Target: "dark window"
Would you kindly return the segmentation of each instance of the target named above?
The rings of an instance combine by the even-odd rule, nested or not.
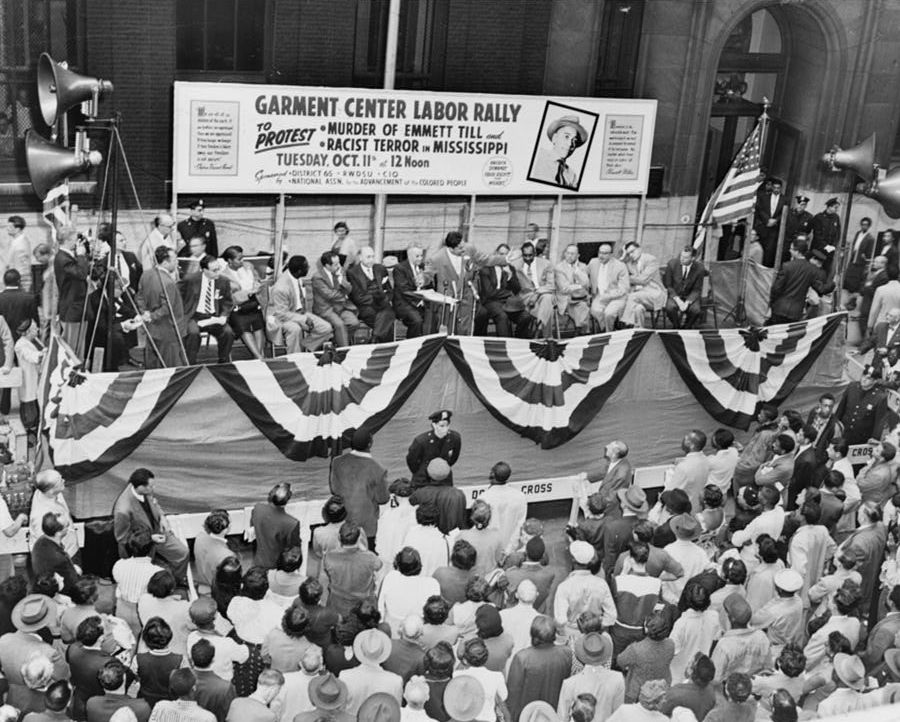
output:
[[[633,97],[641,34],[644,0],[609,0],[604,4],[597,75],[595,86],[595,95],[602,97]]]
[[[178,70],[189,71],[247,72],[263,72],[265,68],[265,36],[268,0],[178,0],[176,7],[176,38],[177,48],[176,65]]]
[[[446,35],[448,0],[417,0],[402,3],[399,17],[395,83],[396,87],[408,89],[438,89],[442,82]],[[357,0],[357,16],[354,67],[354,85],[366,87],[381,87],[383,83],[387,37],[389,0]]]

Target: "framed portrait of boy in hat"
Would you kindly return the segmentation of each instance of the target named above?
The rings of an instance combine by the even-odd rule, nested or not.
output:
[[[595,113],[547,100],[541,125],[536,141],[527,180],[575,191],[579,189],[584,164],[588,155],[598,117]]]

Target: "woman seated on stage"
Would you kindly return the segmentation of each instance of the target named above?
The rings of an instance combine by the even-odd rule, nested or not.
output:
[[[227,263],[226,269],[222,272],[221,277],[227,279],[231,284],[232,295],[235,305],[229,317],[229,324],[255,358],[261,359],[264,346],[264,334],[265,322],[257,295],[262,287],[259,277],[252,263],[243,261],[243,249],[238,246],[230,246],[223,252],[222,257]]]

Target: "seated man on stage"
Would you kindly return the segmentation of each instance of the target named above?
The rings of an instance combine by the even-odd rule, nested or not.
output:
[[[345,347],[349,345],[350,335],[359,325],[359,320],[356,314],[356,308],[350,300],[351,283],[345,278],[339,255],[333,251],[327,251],[322,255],[320,260],[322,268],[314,273],[312,278],[313,298],[313,312],[331,324],[333,331],[335,347]]]
[[[284,336],[288,354],[303,351],[315,351],[333,336],[332,326],[323,319],[309,312],[302,281],[310,269],[307,260],[303,255],[293,255],[288,261],[287,268],[279,277],[272,289],[271,301],[273,314]]]
[[[613,331],[615,323],[624,309],[629,288],[628,270],[623,262],[613,257],[613,248],[611,243],[603,243],[599,245],[597,258],[592,259],[588,265],[588,273],[591,285],[592,300],[591,305],[591,314],[597,323],[601,331]]]
[[[590,294],[590,281],[586,264],[578,260],[578,247],[574,244],[570,244],[564,249],[563,258],[555,267],[556,303],[560,318],[567,317],[571,319],[579,335],[586,333],[590,310],[589,304]]]
[[[426,276],[423,268],[424,250],[414,243],[407,246],[407,259],[396,265],[393,271],[393,307],[396,317],[402,321],[407,329],[407,338],[413,338],[431,332],[432,314],[431,305],[414,294],[423,289],[433,287],[433,281]]]
[[[393,292],[386,268],[381,264],[375,263],[375,252],[369,245],[359,250],[359,262],[346,271],[351,285],[350,299],[357,307],[357,316],[373,330],[373,341],[377,343],[382,342],[393,341],[393,326],[395,317],[391,302]]]
[[[112,335],[112,370],[118,370],[121,365],[128,361],[130,349],[137,346],[136,330],[141,321],[135,319],[140,313],[131,294],[124,295],[121,280],[117,277],[114,282],[114,321]],[[108,316],[107,289],[105,285],[100,285],[87,298],[86,348],[106,348],[108,337]]]
[[[200,261],[200,272],[188,275],[179,283],[185,314],[188,318],[188,330],[185,346],[189,364],[196,364],[200,346],[200,331],[204,330],[217,340],[218,363],[228,363],[234,340],[234,333],[227,321],[229,315],[234,306],[229,281],[219,277],[225,262],[206,254]]]
[[[546,337],[552,335],[551,322],[554,312],[555,272],[552,264],[546,259],[537,256],[535,246],[530,241],[523,244],[521,248],[521,258],[512,263],[516,271],[521,289],[519,295],[527,312],[538,321],[534,336],[542,335]]]
[[[663,283],[667,291],[666,314],[674,328],[691,328],[700,320],[700,300],[703,282],[706,272],[702,263],[694,259],[694,250],[687,245],[680,253],[679,258],[669,260],[663,274]]]
[[[526,329],[529,321],[519,294],[521,289],[517,271],[509,265],[484,267],[478,270],[477,285],[481,303],[476,312],[474,323],[475,336],[487,336],[487,327],[490,320],[494,320],[497,337],[513,337],[513,329],[511,323],[515,325],[517,337],[523,325]],[[504,243],[496,248],[495,254],[506,256],[510,248]]]
[[[622,322],[628,326],[643,328],[645,324],[645,311],[653,312],[664,307],[667,294],[662,285],[659,270],[659,264],[655,256],[644,252],[637,242],[632,241],[625,245],[625,261],[629,274],[630,291],[626,299],[626,304],[622,314]]]

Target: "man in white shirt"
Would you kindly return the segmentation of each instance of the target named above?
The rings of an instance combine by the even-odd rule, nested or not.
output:
[[[622,322],[628,326],[645,327],[645,311],[653,312],[666,306],[667,294],[661,283],[659,262],[655,256],[644,252],[637,242],[632,241],[626,244],[624,258],[629,275],[630,289],[622,315]]]
[[[359,633],[353,641],[353,654],[360,663],[357,667],[343,670],[338,678],[346,684],[348,691],[347,713],[355,717],[363,703],[373,694],[386,693],[395,698],[399,706],[402,701],[402,676],[385,670],[381,666],[391,653],[391,640],[385,633],[377,629],[368,629]]]
[[[41,526],[44,515],[49,512],[55,513],[67,530],[61,545],[67,555],[71,558],[75,558],[80,552],[74,525],[67,503],[63,495],[65,483],[61,475],[55,469],[46,469],[37,474],[35,480],[35,492],[33,496],[29,516],[30,543],[34,543],[42,534]]]
[[[7,232],[10,238],[8,255],[8,259],[0,259],[5,264],[7,269],[14,269],[20,272],[20,287],[22,291],[30,292],[32,283],[31,265],[32,253],[31,243],[25,232],[26,222],[21,216],[15,215],[8,218]]]
[[[604,578],[593,574],[589,568],[595,558],[595,548],[587,542],[578,540],[571,543],[569,548],[574,564],[574,570],[558,585],[554,601],[554,614],[558,626],[565,629],[565,633],[572,638],[580,636],[577,626],[577,620],[581,613],[588,611],[602,616],[602,627],[610,627],[615,623],[618,615],[613,596]]]
[[[694,513],[698,513],[701,509],[700,500],[704,486],[707,484],[709,475],[709,459],[702,453],[706,443],[706,436],[704,432],[694,429],[684,436],[680,447],[685,452],[685,456],[677,460],[671,470],[667,472],[664,486],[665,490],[680,488],[685,490],[691,502],[691,508]]]
[[[780,505],[781,495],[774,487],[768,486],[760,489],[758,493],[759,501],[762,507],[762,512],[748,524],[745,529],[734,532],[732,539],[732,544],[739,548],[748,542],[755,544],[758,537],[762,534],[767,534],[777,540],[781,535],[784,524],[785,512]]]
[[[165,246],[173,250],[178,251],[177,242],[173,234],[175,224],[173,218],[168,214],[164,213],[154,217],[153,227],[147,237],[140,245],[138,255],[145,272],[151,270],[156,266],[155,251],[159,246]]]
[[[489,478],[490,486],[479,498],[491,506],[492,513],[488,528],[500,531],[500,538],[505,541],[504,554],[509,555],[516,548],[521,530],[527,515],[527,499],[519,489],[506,485],[512,473],[510,467],[506,462],[498,462],[492,467]]]
[[[537,597],[537,589],[534,583],[528,579],[524,579],[518,584],[515,594],[517,605],[500,610],[500,616],[504,631],[513,638],[513,648],[509,655],[507,663],[507,669],[512,658],[517,652],[530,646],[531,642],[530,630],[532,622],[539,614],[533,605]]]
[[[196,364],[200,347],[200,331],[205,331],[216,339],[218,363],[227,363],[230,359],[230,353],[234,340],[234,333],[228,322],[228,317],[234,305],[232,299],[230,282],[219,277],[225,262],[206,254],[200,261],[200,272],[186,276],[179,284],[185,314],[188,318],[185,347],[189,364]]]
[[[733,433],[727,429],[719,428],[712,435],[712,446],[717,452],[708,458],[709,472],[707,483],[719,487],[725,495],[731,487],[734,473],[740,454],[739,450],[734,446],[735,441]]]

